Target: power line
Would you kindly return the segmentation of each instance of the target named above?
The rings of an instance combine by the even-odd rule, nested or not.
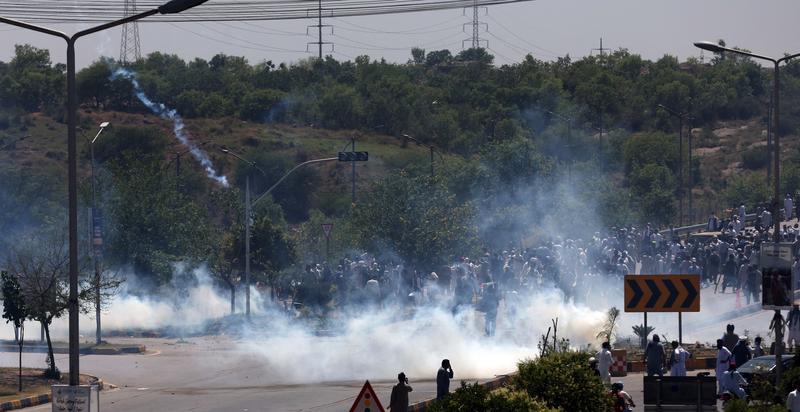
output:
[[[208,21],[248,21],[294,19],[308,18],[307,7],[309,0],[218,0],[209,2],[180,14],[158,15],[146,21],[153,22]],[[0,2],[0,7],[4,17],[32,22],[67,23],[88,23],[112,21],[120,18],[118,6],[105,0],[82,0],[80,4],[65,0],[36,0],[16,1],[6,0]],[[326,9],[330,17],[339,17],[416,12],[513,3],[533,0],[335,0]],[[156,8],[162,4],[162,0],[139,0],[138,5],[141,10]]]
[[[518,35],[513,31],[492,16],[488,15],[487,14],[487,18],[507,32],[530,47],[537,49],[555,58],[562,57],[559,53],[553,51],[542,47],[535,44]]]
[[[197,32],[174,23],[167,23],[171,26],[175,28],[192,34],[218,43],[241,48],[246,49],[259,51],[283,53],[306,53],[302,50],[294,50],[284,49],[263,45],[259,45],[259,47],[254,47],[230,42],[216,38]]]

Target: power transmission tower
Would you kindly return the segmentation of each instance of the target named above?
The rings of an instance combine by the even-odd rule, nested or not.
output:
[[[123,24],[122,29],[120,55],[119,61],[123,64],[135,62],[141,59],[141,51],[139,34],[137,22]],[[124,5],[124,17],[130,16],[136,13],[136,0],[125,0]]]
[[[603,40],[601,36],[600,41],[600,47],[598,48],[590,49],[593,51],[597,50],[598,51],[599,51],[601,59],[604,55],[604,51],[610,51],[610,49],[608,48],[604,48],[603,45]]]
[[[479,6],[479,0],[473,0],[472,13],[472,22],[468,23],[464,23],[463,28],[466,33],[465,27],[470,25],[472,30],[472,37],[462,41],[462,49],[465,42],[471,42],[471,48],[479,48],[483,42],[488,49],[488,40],[480,38],[480,27],[483,26],[488,33],[488,23],[482,23],[480,20],[480,9],[484,9],[484,15],[488,15],[488,7]],[[464,15],[465,15],[468,8],[464,8]]]
[[[333,25],[326,24],[322,25],[322,17],[323,13],[322,4],[322,0],[318,0],[318,7],[316,10],[310,9],[306,12],[310,17],[315,10],[318,23],[315,25],[311,25],[307,26],[307,31],[306,35],[309,35],[309,29],[316,28],[318,32],[318,40],[315,42],[308,42],[306,50],[308,53],[310,45],[315,44],[318,46],[318,58],[321,60],[323,57],[323,45],[327,44],[331,44],[331,51],[334,51],[334,47],[335,47],[333,42],[327,42],[323,41],[323,27],[330,27],[331,30],[329,34],[333,35]]]

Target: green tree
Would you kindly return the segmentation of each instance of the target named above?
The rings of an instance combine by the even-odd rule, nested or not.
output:
[[[410,265],[428,268],[451,261],[457,256],[469,255],[477,245],[475,228],[472,219],[475,213],[470,205],[458,203],[454,195],[448,191],[442,182],[425,177],[412,178],[405,172],[399,172],[377,183],[373,191],[353,208],[352,225],[357,234],[360,245],[368,250],[379,254],[388,249],[395,252]]]
[[[274,109],[278,104],[286,98],[284,93],[276,90],[266,89],[260,89],[249,92],[243,96],[239,110],[239,115],[242,119],[260,122],[267,120],[270,116],[270,111]]]
[[[589,354],[572,352],[554,352],[533,360],[526,360],[518,363],[518,375],[512,382],[511,388],[525,391],[531,396],[542,400],[547,403],[548,407],[560,409],[566,411],[605,412],[611,409],[611,400],[601,380],[587,367]]]
[[[0,275],[2,282],[3,314],[3,318],[14,325],[15,331],[15,337],[19,346],[19,370],[18,391],[22,392],[22,351],[24,340],[24,320],[28,317],[28,313],[21,287],[16,276],[10,274],[6,271],[1,271]]]

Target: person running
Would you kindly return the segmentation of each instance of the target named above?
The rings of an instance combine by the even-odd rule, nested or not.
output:
[[[412,391],[412,387],[408,385],[408,380],[404,372],[398,373],[398,384],[393,387],[391,394],[389,408],[392,412],[407,412],[409,404],[409,400],[408,393]]]

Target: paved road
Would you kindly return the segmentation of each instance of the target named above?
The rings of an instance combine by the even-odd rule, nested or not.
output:
[[[304,384],[282,384],[280,376],[270,376],[268,365],[258,357],[232,348],[226,338],[206,337],[193,339],[186,345],[160,339],[147,339],[143,342],[151,353],[143,355],[122,355],[114,356],[88,355],[80,357],[82,372],[102,377],[104,381],[119,387],[101,394],[102,411],[148,412],[169,411],[309,411],[319,412],[348,410],[364,381],[347,381]],[[435,383],[432,379],[425,381],[411,381],[414,391],[410,394],[412,402],[435,397]],[[388,403],[393,381],[370,381],[383,403]],[[26,366],[44,366],[44,354],[24,354],[23,361]],[[16,366],[16,353],[0,353],[0,365],[5,366]],[[59,355],[56,362],[62,371],[67,370],[68,360],[67,355]],[[50,404],[26,409],[32,411],[50,411]],[[454,380],[450,388],[459,384]]]

